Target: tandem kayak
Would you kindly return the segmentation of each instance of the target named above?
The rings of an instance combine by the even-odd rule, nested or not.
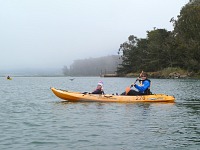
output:
[[[175,100],[175,98],[176,97],[163,94],[142,95],[138,96],[134,96],[118,95],[112,95],[106,94],[106,95],[85,93],[84,94],[80,92],[75,92],[58,89],[52,87],[51,89],[54,94],[61,99],[64,100],[71,102],[122,102],[126,103],[131,102],[129,103],[138,102],[164,102],[173,103]]]

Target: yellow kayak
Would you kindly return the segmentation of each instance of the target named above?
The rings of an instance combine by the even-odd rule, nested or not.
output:
[[[138,102],[164,102],[173,103],[175,100],[175,98],[176,97],[163,94],[141,95],[139,96],[134,96],[116,95],[107,94],[105,95],[97,94],[88,94],[90,93],[85,94],[78,92],[67,91],[59,89],[57,89],[52,87],[51,89],[54,94],[61,99],[72,102],[126,102],[124,103],[131,102],[129,103]]]

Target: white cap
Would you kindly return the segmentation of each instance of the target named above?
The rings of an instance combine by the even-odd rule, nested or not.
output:
[[[99,80],[98,85],[103,86],[103,82],[101,80],[100,82]]]

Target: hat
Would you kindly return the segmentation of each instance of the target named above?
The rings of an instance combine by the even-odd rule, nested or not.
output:
[[[99,80],[98,85],[103,86],[103,82],[101,80],[100,82]]]

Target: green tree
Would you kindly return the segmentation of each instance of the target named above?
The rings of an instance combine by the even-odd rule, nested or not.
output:
[[[168,66],[171,62],[171,53],[169,43],[167,43],[168,40],[170,36],[170,31],[168,31],[165,29],[155,29],[151,31],[147,31],[147,42],[148,40],[147,48],[149,55],[148,53],[148,58],[146,62],[146,64],[148,67],[148,71],[156,71],[164,68]]]
[[[147,38],[145,39],[139,39],[133,35],[129,36],[128,41],[120,45],[120,49],[118,51],[122,53],[122,57],[121,55],[123,61],[120,67],[118,67],[118,73],[126,73],[139,71],[143,70],[148,71],[156,71],[160,69],[164,68],[170,64],[172,64],[172,55],[171,48],[168,41],[167,43],[167,39],[169,42],[170,32],[164,29],[156,29],[147,32]]]
[[[198,0],[192,0],[182,8],[179,15],[177,20],[172,19],[173,25],[174,23],[174,28],[173,35],[175,39],[177,44],[176,51],[175,53],[179,55],[176,56],[178,56],[177,61],[179,62],[179,66],[186,69],[196,71],[200,70],[200,41],[200,1]]]
[[[117,69],[117,73],[119,74],[128,73],[134,71],[135,71],[134,66],[136,65],[135,61],[136,59],[134,58],[136,54],[138,38],[136,36],[132,35],[131,34],[128,38],[128,41],[123,43],[124,44],[121,44],[119,49],[118,54],[121,54],[122,62],[122,63]]]
[[[173,17],[171,20],[174,26],[174,30],[172,32],[165,29],[155,29],[151,31],[147,31],[147,39],[140,39],[132,35],[128,37],[128,41],[120,45],[119,53],[121,54],[122,59],[122,63],[118,69],[117,73],[126,73],[138,71],[142,70],[149,71],[156,71],[161,70],[168,67],[179,67],[183,69],[187,69],[187,70],[196,72],[200,71],[200,11],[200,0],[189,0],[191,1],[181,9],[180,13],[176,21]]]

